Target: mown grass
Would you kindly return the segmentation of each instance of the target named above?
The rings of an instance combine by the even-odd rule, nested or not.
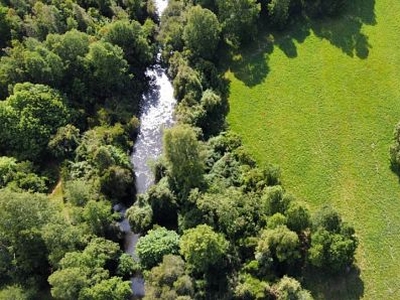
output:
[[[318,298],[335,299],[400,299],[400,180],[390,169],[388,151],[394,126],[400,119],[400,1],[390,0],[354,0],[340,18],[315,22],[302,20],[286,32],[263,36],[259,42],[235,57],[227,76],[230,80],[230,112],[228,118],[231,128],[242,136],[245,145],[261,164],[278,164],[281,168],[284,187],[298,198],[306,201],[313,211],[325,203],[330,203],[340,211],[344,219],[355,226],[360,242],[356,257],[361,272],[359,276],[353,273],[328,281],[321,279],[306,280],[306,284]]]

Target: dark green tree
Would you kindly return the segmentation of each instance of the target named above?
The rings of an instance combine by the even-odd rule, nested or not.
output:
[[[131,228],[133,232],[138,233],[143,233],[147,231],[150,227],[152,223],[153,216],[153,212],[151,206],[146,203],[141,203],[140,200],[138,204],[136,204],[132,205],[126,212],[126,216],[129,222]]]
[[[24,283],[28,278],[41,279],[37,277],[47,276],[48,268],[47,258],[48,252],[42,236],[42,228],[49,222],[54,211],[45,195],[25,192],[15,192],[8,189],[0,189],[0,270],[2,281],[6,282],[11,279],[16,283]]]
[[[267,4],[269,20],[275,25],[281,28],[285,25],[289,17],[289,12],[290,4],[291,0],[270,0],[268,4]]]
[[[217,15],[219,20],[222,25],[222,31],[227,41],[234,46],[238,46],[242,42],[250,41],[256,32],[256,24],[260,10],[260,5],[254,0],[239,0],[235,1],[227,0],[216,0],[218,13]]]
[[[107,42],[99,41],[89,44],[89,51],[85,57],[85,61],[89,74],[90,89],[96,98],[97,97],[103,100],[108,97],[112,97],[114,95],[123,93],[129,85],[131,76],[128,72],[129,67],[127,62],[124,58],[123,50],[120,47]]]
[[[317,213],[313,220],[313,228],[311,236],[311,245],[308,251],[308,259],[312,265],[332,273],[336,273],[342,271],[346,268],[351,266],[354,261],[354,257],[358,242],[354,229],[345,223],[343,223],[339,214],[329,206],[325,206]]]
[[[190,126],[184,125],[179,125],[164,131],[164,141],[163,139],[165,157],[168,167],[168,173],[172,181],[172,188],[182,197],[187,196],[191,188],[197,187],[201,186],[204,167],[202,161],[200,153],[200,144],[196,137],[196,133]]]
[[[187,23],[184,28],[183,37],[186,47],[194,53],[194,54],[204,58],[212,58],[219,42],[221,28],[218,20],[215,14],[211,11],[200,6],[194,6],[187,11]]]

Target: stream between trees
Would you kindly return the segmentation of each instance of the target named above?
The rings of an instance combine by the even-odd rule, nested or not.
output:
[[[143,95],[143,99],[140,116],[140,126],[139,133],[134,146],[131,158],[134,168],[136,180],[136,186],[137,194],[145,193],[154,182],[153,174],[148,163],[155,160],[162,154],[162,142],[163,128],[171,127],[174,123],[173,114],[176,101],[173,96],[173,87],[166,74],[165,70],[158,64],[157,64],[147,71],[147,75],[153,79],[149,92]],[[125,218],[120,223],[121,228],[125,234],[125,252],[130,254],[136,259],[135,248],[140,234],[133,233],[130,228],[129,221]],[[137,276],[132,278],[132,288],[134,296],[144,296],[144,281],[142,277]],[[168,3],[168,0],[154,0],[160,17]],[[124,209],[120,212],[124,214],[126,209]],[[160,52],[157,57],[160,58]]]

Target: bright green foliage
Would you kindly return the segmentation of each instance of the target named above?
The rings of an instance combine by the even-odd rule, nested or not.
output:
[[[13,177],[13,173],[14,173],[17,166],[17,162],[15,158],[12,157],[2,156],[0,158],[0,186],[4,187],[7,183],[11,181]]]
[[[296,233],[290,230],[285,226],[278,226],[277,228],[264,230],[261,235],[260,239],[257,245],[255,254],[256,258],[261,264],[264,268],[269,266],[270,262],[279,263],[286,263],[290,264],[295,262],[300,256],[300,242],[298,237]]]
[[[47,178],[34,173],[34,168],[32,164],[28,161],[23,162],[19,162],[13,157],[2,156],[0,159],[0,187],[5,187],[7,186],[13,189],[20,189],[32,192],[46,192],[47,190],[46,184]]]
[[[80,32],[76,30],[71,30],[62,35],[58,34],[49,34],[46,38],[45,44],[48,48],[59,56],[63,61],[67,69],[67,74],[73,74],[69,72],[76,72],[79,70],[72,70],[80,64],[79,60],[81,60],[88,53],[89,49],[89,35],[83,32]]]
[[[109,279],[104,280],[89,288],[85,288],[82,292],[79,298],[81,300],[127,300],[131,298],[132,292],[129,281],[124,281],[118,277],[113,277]]]
[[[200,6],[194,6],[187,11],[187,23],[184,28],[183,37],[186,47],[194,53],[194,54],[204,58],[212,58],[217,47],[221,30],[219,22],[215,14],[211,11]]]
[[[235,294],[235,299],[256,300],[261,300],[268,299],[270,292],[270,287],[268,283],[260,280],[248,274],[244,274],[239,278],[240,282],[236,287],[234,292]]]
[[[89,50],[89,41],[90,37],[88,34],[75,30],[71,30],[62,35],[56,34],[51,34],[47,36],[45,44],[50,50],[58,55],[62,59],[64,66],[64,73],[63,88],[68,94],[69,99],[81,105],[85,103],[88,98],[87,73],[87,69],[84,63],[84,58],[87,54]]]
[[[51,292],[52,296],[57,299],[74,300],[78,299],[81,290],[89,285],[89,280],[86,275],[81,268],[77,267],[72,267],[65,269],[59,270],[55,272],[49,277],[48,281],[52,287]]]
[[[154,300],[158,299],[163,300],[174,300],[185,295],[188,297],[183,299],[190,299],[194,292],[192,280],[189,276],[185,274],[185,266],[184,262],[180,256],[170,255],[165,255],[162,262],[159,266],[152,268],[151,271],[146,274],[145,282],[146,290],[145,300]]]
[[[29,38],[22,43],[18,42],[14,42],[12,47],[6,53],[6,55],[1,57],[0,78],[0,85],[2,89],[2,96],[6,96],[11,87],[17,83],[28,82],[45,84],[54,87],[59,87],[64,73],[64,66],[60,57],[55,53],[49,50],[41,43],[35,39]]]
[[[120,254],[119,245],[111,241],[101,238],[93,238],[82,252],[68,252],[60,262],[61,268],[56,271],[49,277],[48,281],[52,287],[51,292],[53,297],[61,299],[72,300],[80,299],[84,300],[89,299],[98,299],[89,297],[96,294],[101,299],[107,299],[110,291],[121,297],[116,299],[126,299],[130,293],[129,282],[123,282],[119,277],[110,277],[110,272],[107,268],[116,263]]]
[[[113,126],[99,126],[85,132],[82,137],[82,140],[76,151],[77,160],[84,160],[94,164],[99,163],[94,161],[99,148],[103,146],[107,148],[108,156],[111,156],[113,163],[129,169],[131,165],[129,160],[129,156],[120,149],[130,148],[131,144],[121,124],[116,124]]]
[[[151,230],[144,236],[139,239],[136,247],[136,251],[140,261],[141,266],[145,269],[148,270],[156,266],[161,263],[164,255],[171,254],[178,254],[179,248],[179,238],[178,234],[174,231],[168,230],[163,227]]]
[[[28,300],[29,298],[28,294],[19,286],[17,285],[11,285],[13,286],[9,286],[3,287],[0,291],[0,300]]]
[[[177,193],[182,196],[188,195],[191,188],[197,187],[201,185],[204,167],[200,155],[200,144],[196,137],[196,133],[190,126],[184,125],[179,125],[164,131],[164,139],[163,141],[165,156],[168,166],[168,171],[169,175],[172,180],[172,186]]]
[[[287,22],[289,15],[290,0],[272,0],[267,4],[269,17],[273,24],[275,24],[279,26],[283,26]]]
[[[28,49],[24,51],[24,56],[23,65],[25,73],[25,80],[34,83],[41,83],[50,85],[56,87],[60,86],[60,82],[62,78],[64,70],[64,66],[62,61],[60,57],[54,53],[50,51],[36,41],[32,39],[25,42],[28,48]]]
[[[82,267],[92,268],[94,272],[96,268],[104,268],[106,264],[112,261],[117,259],[119,254],[120,249],[118,244],[103,238],[94,238],[86,247],[82,252],[68,252],[60,262],[62,269],[77,267],[84,268]]]
[[[65,105],[62,96],[55,90],[43,85],[27,83],[23,84],[18,84],[14,87],[13,94],[4,102],[0,103],[0,122],[3,126],[0,135],[0,149],[12,154],[20,159],[29,159],[36,160],[40,159],[52,135],[56,132],[58,128],[65,125],[68,121],[68,110]]]
[[[275,214],[268,218],[267,224],[267,228],[270,229],[274,229],[280,226],[287,225],[288,220],[283,214],[279,213],[275,213]]]
[[[197,227],[184,231],[180,243],[180,253],[181,253],[192,270],[196,272],[206,272],[211,267],[216,267],[219,265],[223,265],[223,260],[227,253],[228,243],[221,233],[216,233],[209,225],[198,225]]]
[[[329,231],[328,229],[321,226],[314,231],[311,236],[311,246],[308,252],[308,258],[311,264],[315,266],[323,269],[331,273],[336,273],[342,271],[346,268],[351,266],[354,260],[355,253],[358,243],[354,229],[345,224],[339,224],[339,227],[333,231]]]
[[[117,271],[117,275],[122,277],[125,278],[131,278],[135,272],[139,269],[139,265],[137,261],[135,261],[131,255],[126,253],[123,253],[119,258],[118,266]]]
[[[272,289],[275,295],[277,300],[312,300],[313,298],[310,292],[302,288],[300,283],[296,280],[292,278],[285,276],[279,281],[279,282],[272,287]]]

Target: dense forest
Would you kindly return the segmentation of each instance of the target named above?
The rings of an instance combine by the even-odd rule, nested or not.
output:
[[[220,58],[234,56],[235,51],[256,37],[259,30],[281,31],[296,18],[322,18],[340,13],[345,1],[277,0],[265,1],[245,0],[231,1],[227,0],[171,1],[160,19],[157,15],[154,3],[140,0],[76,1],[1,1],[0,6],[0,100],[0,284],[0,299],[130,299],[132,292],[129,279],[140,272],[145,278],[147,299],[312,299],[312,294],[300,285],[306,270],[323,274],[339,274],[351,268],[358,241],[354,231],[332,207],[325,206],[312,216],[305,203],[294,198],[282,185],[278,167],[259,167],[243,146],[240,137],[230,131],[225,121],[228,110],[229,87]],[[177,125],[164,131],[164,154],[154,165],[155,185],[144,194],[136,196],[134,169],[128,157],[138,132],[140,107],[143,93],[152,86],[145,70],[155,64],[159,48],[162,54],[162,61],[174,86]],[[122,245],[123,234],[118,225],[121,216],[111,209],[116,202],[131,205],[126,214],[133,231],[142,233],[136,248],[139,261],[124,253]],[[63,202],[54,201],[53,193],[61,188]]]

